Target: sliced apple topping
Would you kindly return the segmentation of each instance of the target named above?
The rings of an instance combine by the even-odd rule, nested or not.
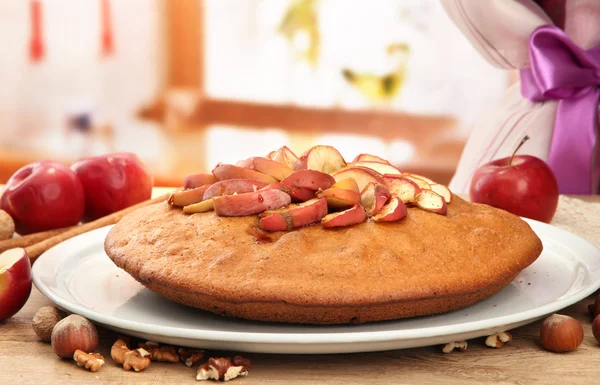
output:
[[[202,213],[214,210],[214,203],[213,199],[209,199],[195,204],[188,205],[183,208],[183,212],[188,214],[197,213]]]
[[[447,211],[447,206],[446,202],[442,196],[433,191],[429,190],[423,190],[416,196],[416,203],[418,207],[424,210],[428,211],[442,215],[446,215]]]
[[[354,158],[353,163],[358,162],[364,161],[371,162],[376,162],[389,163],[388,161],[378,156],[370,154],[362,153],[364,154],[360,154]]]
[[[274,152],[272,156],[268,156],[273,160],[289,167],[290,168],[294,169],[296,163],[299,159],[287,146],[283,146]]]
[[[332,174],[336,182],[339,182],[345,179],[349,178],[353,179],[357,184],[360,192],[364,189],[369,182],[384,183],[383,180],[382,175],[375,171],[371,169],[366,168],[357,166],[351,166],[338,171]]]
[[[213,185],[208,184],[203,186],[195,188],[173,192],[168,199],[168,204],[172,206],[177,206],[181,207],[186,206],[200,202],[204,200],[204,195],[207,190]]]
[[[273,189],[277,189],[282,191],[286,193],[291,196],[293,202],[304,202],[315,198],[315,191],[305,188],[293,185],[286,185],[280,182],[279,182],[265,186],[262,190]]]
[[[328,212],[326,199],[323,198],[319,199],[314,199],[298,204],[292,204],[286,207],[277,210],[267,211],[259,215],[259,227],[266,231],[280,231],[291,230],[294,228],[305,226],[319,222]]]
[[[353,166],[364,167],[375,171],[382,175],[386,174],[390,174],[394,175],[397,174],[401,174],[400,170],[386,162],[358,161],[360,162],[353,162],[348,166]]]
[[[284,179],[294,172],[294,170],[286,165],[267,158],[256,157],[251,159],[251,168],[255,170],[271,176],[276,179],[280,181]]]
[[[271,176],[254,170],[237,166],[226,164],[218,164],[213,171],[212,171],[218,181],[233,179],[247,179],[259,181],[268,184],[277,182],[277,180]]]
[[[382,184],[374,182],[369,182],[365,188],[361,193],[361,204],[365,210],[367,216],[371,217],[379,213],[383,206],[386,204],[390,197],[390,193],[388,189]]]
[[[391,194],[395,195],[401,199],[403,203],[408,203],[415,202],[417,195],[422,191],[420,187],[412,180],[400,176],[392,175],[385,175],[383,178],[385,186],[386,186]]]
[[[402,177],[403,176],[409,176],[413,177],[418,178],[425,181],[430,184],[436,184],[436,182],[432,180],[431,179],[421,175],[412,173],[403,173]]]
[[[432,185],[425,180],[415,176],[411,174],[408,174],[404,173],[406,174],[401,174],[401,176],[412,181],[418,185],[420,189],[426,189],[430,190]]]
[[[304,169],[296,171],[286,178],[281,181],[284,185],[303,187],[315,191],[328,189],[335,183],[335,179],[330,175],[319,171]]]
[[[189,175],[185,177],[183,185],[184,189],[190,189],[199,187],[217,182],[217,180],[214,174],[201,173],[197,174]]]
[[[215,211],[218,216],[243,216],[259,214],[265,211],[277,209],[285,206],[291,203],[291,198],[289,194],[277,189],[271,189],[267,190],[262,190],[254,192],[222,196],[213,198]]]
[[[357,204],[352,207],[343,211],[337,212],[332,213],[325,216],[321,221],[323,228],[344,227],[350,226],[364,222],[366,218],[366,214],[364,208],[359,204]]]
[[[352,190],[332,187],[328,189],[320,191],[316,193],[317,198],[325,198],[327,202],[328,207],[336,209],[347,208],[359,203],[360,203],[360,194],[357,192]]]
[[[205,200],[220,196],[237,194],[257,191],[265,187],[267,184],[261,181],[245,179],[230,179],[217,182],[212,185],[205,191],[203,199]]]
[[[446,202],[446,203],[450,203],[453,197],[453,195],[449,188],[443,185],[433,183],[435,184],[431,184],[431,190],[437,193],[443,197]]]
[[[358,193],[360,192],[358,185],[354,179],[350,178],[347,178],[333,184],[331,188],[337,188],[350,190],[354,191]]]
[[[295,165],[295,169],[298,170],[305,169],[314,170],[326,173],[332,173],[346,166],[346,162],[338,151],[331,146],[318,145],[311,148],[303,154]]]
[[[390,222],[397,221],[404,218],[407,214],[407,210],[406,206],[399,197],[393,195],[390,199],[388,203],[383,206],[377,215],[373,216],[372,219],[376,222]]]

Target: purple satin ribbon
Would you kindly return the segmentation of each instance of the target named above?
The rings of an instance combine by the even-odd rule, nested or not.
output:
[[[532,34],[529,41],[530,69],[521,69],[521,94],[533,102],[542,102],[548,100],[558,100],[558,106],[548,163],[554,172],[558,181],[560,194],[589,194],[595,192],[598,186],[592,184],[598,182],[597,177],[599,157],[594,154],[596,142],[596,128],[598,105],[600,94],[600,45],[586,51],[574,44],[562,30],[555,26],[546,25],[537,28]]]

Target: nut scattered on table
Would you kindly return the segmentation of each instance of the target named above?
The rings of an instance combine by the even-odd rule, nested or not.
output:
[[[600,315],[597,315],[594,319],[593,323],[592,324],[592,331],[595,338],[598,342],[599,344],[600,342]]]
[[[86,353],[80,350],[76,350],[73,356],[74,361],[76,362],[79,367],[83,367],[91,372],[95,372],[99,370],[105,362],[104,358],[101,354],[97,353]]]
[[[204,350],[198,349],[193,349],[181,347],[178,350],[181,359],[187,367],[192,367],[199,363],[199,362],[203,360],[205,354]]]
[[[137,372],[144,370],[150,365],[151,361],[149,352],[142,348],[139,348],[131,351],[123,339],[120,339],[115,342],[111,348],[111,356],[114,361],[122,365],[124,370],[130,370],[132,369]]]
[[[543,321],[540,332],[540,341],[544,348],[550,351],[559,353],[562,352],[568,352],[574,350],[582,343],[584,336],[583,328],[577,320],[569,316],[558,314],[553,314]]]
[[[588,305],[588,309],[593,320],[596,316],[600,314],[600,301],[597,296],[593,304]]]
[[[232,364],[235,366],[243,366],[249,369],[252,369],[252,363],[250,359],[240,356],[234,356],[232,360]]]
[[[207,363],[201,365],[198,369],[196,379],[200,381],[208,380],[223,381],[228,381],[237,377],[243,376],[247,376],[249,372],[248,368],[244,366],[234,366],[232,362],[229,358],[210,358]]]
[[[58,322],[65,317],[64,313],[55,307],[51,306],[45,306],[38,309],[38,310],[33,317],[32,321],[32,325],[33,329],[38,337],[43,341],[50,342],[53,329]]]
[[[13,220],[11,216],[4,210],[0,210],[0,241],[8,239],[12,237],[15,231],[15,225]]]
[[[451,342],[443,346],[442,349],[443,353],[447,353],[445,354],[451,353],[456,350],[463,352],[467,350],[468,345],[466,341],[458,341],[456,342]]]
[[[76,314],[72,314],[58,322],[54,327],[51,336],[51,340],[52,346],[55,352],[59,357],[64,358],[72,357],[76,350],[91,352],[95,351],[98,345],[98,335],[97,330],[93,323],[85,318]]]
[[[178,363],[180,360],[180,358],[175,347],[168,345],[160,345],[153,341],[146,341],[148,342],[138,344],[138,348],[142,348],[150,353],[150,359],[153,361],[163,362]]]
[[[485,343],[487,346],[498,349],[502,347],[505,343],[512,341],[512,335],[508,332],[497,332],[487,337]]]

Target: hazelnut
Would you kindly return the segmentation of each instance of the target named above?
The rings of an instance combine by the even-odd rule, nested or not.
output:
[[[63,318],[64,318],[65,314],[56,308],[52,306],[46,306],[39,308],[33,317],[32,321],[32,325],[33,329],[39,338],[44,341],[49,342],[51,341],[51,337],[52,331],[55,325]]]
[[[600,299],[599,301],[597,297],[595,301],[593,304],[588,305],[588,309],[593,320],[599,313],[600,315]]]
[[[600,315],[597,315],[594,320],[592,324],[592,331],[594,336],[596,340],[600,343]]]
[[[81,350],[85,352],[94,352],[98,345],[98,335],[97,330],[93,323],[81,316],[77,315],[70,315],[57,323],[52,331],[51,340],[52,346],[56,354],[62,358],[72,358],[76,350]]]
[[[575,319],[565,315],[553,314],[543,321],[540,334],[541,343],[545,349],[554,352],[568,352],[574,350],[582,343],[584,335],[582,325]]]

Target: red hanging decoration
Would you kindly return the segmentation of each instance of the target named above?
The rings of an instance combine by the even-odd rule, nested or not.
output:
[[[39,62],[43,59],[44,54],[45,50],[44,45],[42,34],[42,6],[39,0],[30,0],[31,37],[29,51],[30,61],[34,63]]]
[[[111,9],[109,0],[101,0],[101,56],[107,57],[110,56],[114,53],[114,42],[112,26],[111,17]]]

